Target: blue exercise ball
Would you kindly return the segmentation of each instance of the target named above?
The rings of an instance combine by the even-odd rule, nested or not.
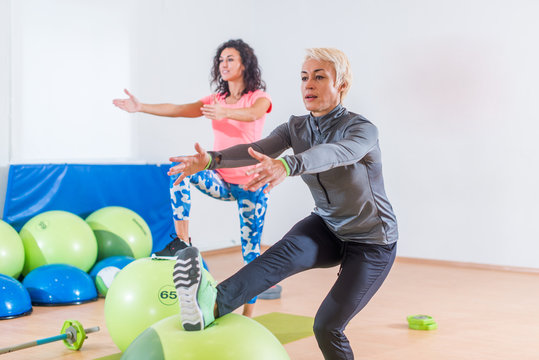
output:
[[[85,272],[74,266],[66,264],[47,264],[39,267],[33,270],[24,278],[23,283],[30,295],[31,300],[34,305],[70,305],[86,303],[97,299],[97,292],[91,277]]]
[[[93,267],[89,273],[90,276],[94,279],[100,270],[106,267],[111,267],[109,266],[116,267],[122,269],[131,262],[135,260],[133,257],[127,256],[111,256],[100,261]]]
[[[32,311],[32,306],[30,297],[27,291],[21,283],[12,277],[0,273],[0,319],[9,319],[30,314]]]
[[[106,297],[108,290],[117,274],[127,265],[135,260],[133,257],[127,256],[111,256],[100,261],[93,267],[89,274],[92,278],[98,291],[99,297]]]

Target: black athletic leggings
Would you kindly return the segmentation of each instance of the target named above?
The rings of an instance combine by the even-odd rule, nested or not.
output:
[[[314,332],[319,346],[325,359],[353,359],[353,353],[348,340],[343,331],[348,323],[367,303],[379,288],[388,274],[396,256],[396,244],[386,245],[376,245],[342,241],[333,234],[318,215],[312,214],[297,224],[278,242],[235,274],[218,285],[217,301],[219,317],[229,313],[263,291],[290,276],[308,269],[332,267],[341,264],[337,280],[321,305],[315,317]]]

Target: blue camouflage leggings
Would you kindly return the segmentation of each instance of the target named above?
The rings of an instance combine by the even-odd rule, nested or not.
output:
[[[237,201],[239,213],[242,253],[245,264],[249,263],[260,255],[260,245],[267,205],[268,196],[260,189],[254,192],[242,189],[240,185],[227,183],[223,179],[220,174],[213,170],[205,170],[187,177],[179,184],[174,186],[174,182],[178,176],[172,176],[170,182],[170,194],[174,220],[189,220],[191,205],[191,193],[190,189],[192,184],[203,193],[216,199],[227,201]],[[248,302],[249,303],[255,303],[256,297]],[[177,165],[174,162],[172,166]]]

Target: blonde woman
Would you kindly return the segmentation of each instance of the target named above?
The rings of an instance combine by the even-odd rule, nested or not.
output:
[[[340,270],[335,283],[322,303],[315,317],[314,333],[325,359],[353,359],[352,349],[344,333],[346,325],[368,302],[380,287],[388,274],[395,258],[398,234],[396,218],[385,193],[377,127],[362,116],[349,111],[341,103],[350,87],[351,81],[350,65],[345,55],[337,49],[317,48],[309,49],[301,70],[301,90],[308,115],[290,117],[289,121],[279,126],[267,137],[251,144],[237,146],[220,151],[206,152],[196,143],[197,155],[170,158],[180,164],[170,169],[169,174],[180,175],[177,181],[206,167],[211,169],[258,164],[247,173],[258,175],[244,187],[249,190],[263,189],[268,191],[290,176],[300,175],[310,189],[316,206],[312,213],[292,227],[284,237],[259,257],[232,276],[215,287],[202,271],[189,272],[185,266],[200,270],[200,258],[196,247],[179,251],[175,269],[187,280],[175,279],[181,305],[182,324],[186,330],[201,330],[216,318],[231,312],[245,300],[288,277],[305,270],[340,265]],[[276,158],[287,148],[293,148],[294,154]]]

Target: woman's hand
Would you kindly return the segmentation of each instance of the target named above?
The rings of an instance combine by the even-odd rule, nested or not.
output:
[[[219,120],[227,117],[226,108],[225,108],[218,104],[206,104],[202,106],[201,110],[203,115],[207,118],[211,120]]]
[[[113,104],[121,109],[130,113],[140,112],[142,108],[142,104],[138,101],[138,99],[131,94],[127,89],[124,89],[124,92],[130,97],[127,99],[115,99],[113,100]]]
[[[203,105],[200,109],[203,115],[207,118],[211,120],[219,120],[227,117],[227,115],[226,108],[222,107],[218,102],[215,93],[212,97],[212,103]]]
[[[174,185],[178,185],[186,176],[192,175],[196,173],[205,169],[210,160],[210,155],[198,144],[200,143],[195,143],[195,149],[197,152],[197,154],[189,156],[184,156],[172,157],[168,159],[172,162],[178,162],[179,164],[170,168],[167,174],[170,176],[180,174],[174,183]]]
[[[268,186],[264,189],[264,193],[268,193],[273,188],[282,182],[286,178],[287,174],[284,164],[279,160],[273,159],[250,148],[247,150],[251,156],[260,162],[260,163],[254,166],[254,168],[246,172],[247,175],[257,174],[255,178],[243,186],[244,189],[251,191],[255,191],[267,184]]]

